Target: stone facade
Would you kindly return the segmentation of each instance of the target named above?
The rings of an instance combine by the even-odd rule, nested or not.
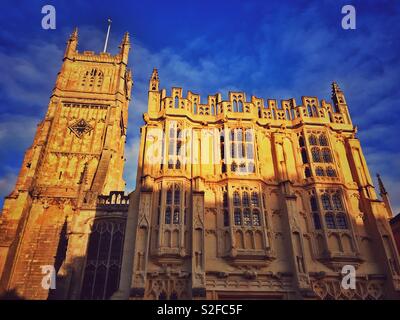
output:
[[[148,107],[141,130],[136,190],[125,197],[123,174],[128,105],[131,98],[132,74],[127,68],[129,37],[125,34],[118,55],[77,51],[77,30],[68,41],[63,62],[44,121],[39,125],[32,147],[27,150],[15,188],[6,199],[0,222],[0,256],[1,292],[14,291],[18,296],[30,299],[358,299],[380,299],[399,298],[400,288],[399,257],[389,223],[392,214],[388,197],[380,180],[382,201],[378,200],[344,95],[336,83],[332,84],[332,102],[304,96],[298,105],[294,99],[282,100],[280,107],[275,99],[264,100],[253,96],[248,100],[244,92],[230,92],[226,101],[220,94],[209,96],[205,104],[198,95],[191,92],[184,96],[181,88],[173,88],[170,97],[160,86],[158,71],[154,70],[149,83]],[[341,285],[342,267],[351,264],[356,270],[356,289],[344,290]],[[42,266],[54,266],[56,274],[56,289],[44,289]]]
[[[367,299],[398,298],[400,290],[399,256],[395,246],[389,223],[391,213],[388,201],[378,200],[359,141],[356,136],[356,128],[352,123],[344,94],[336,83],[332,83],[332,103],[312,97],[303,97],[299,105],[294,99],[282,100],[280,107],[275,99],[264,100],[253,96],[248,100],[244,92],[229,92],[227,101],[219,94],[208,96],[205,103],[198,95],[190,92],[184,97],[182,88],[172,88],[171,96],[159,88],[159,77],[156,68],[151,77],[149,87],[148,110],[144,115],[145,124],[141,129],[141,138],[136,189],[130,197],[120,288],[114,298],[125,299]],[[356,273],[356,290],[344,290],[341,285],[342,269],[346,265],[354,266]]]
[[[122,177],[125,159],[124,154],[128,109],[132,84],[131,72],[127,68],[128,54],[130,46],[128,33],[124,36],[119,53],[113,56],[108,53],[95,54],[89,51],[77,52],[78,33],[76,29],[68,40],[62,66],[52,93],[45,118],[38,126],[33,144],[26,152],[15,188],[6,199],[0,220],[0,292],[14,290],[18,296],[31,299],[47,299],[49,292],[42,287],[42,266],[54,266],[57,273],[57,290],[51,290],[50,297],[71,298],[79,298],[84,274],[88,238],[94,221],[107,218],[125,221],[129,201],[123,194],[125,183]]]

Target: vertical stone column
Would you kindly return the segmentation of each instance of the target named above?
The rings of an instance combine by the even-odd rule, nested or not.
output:
[[[196,185],[193,192],[192,205],[192,253],[192,295],[193,299],[198,299],[205,298],[206,293],[205,276],[205,271],[204,232],[204,212],[205,208],[204,199],[204,192],[199,185],[200,181],[196,181]],[[200,178],[195,179],[200,180]]]

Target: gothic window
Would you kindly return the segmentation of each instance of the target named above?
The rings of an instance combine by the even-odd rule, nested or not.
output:
[[[261,224],[260,208],[259,197],[258,192],[251,192],[249,200],[249,193],[246,191],[244,191],[240,194],[237,190],[233,194],[234,216],[235,225],[239,226],[241,225],[246,227],[249,226],[260,226]]]
[[[321,198],[322,203],[324,211],[325,210],[332,210],[332,207],[329,195],[326,193],[322,195]]]
[[[318,145],[318,141],[316,136],[314,135],[310,135],[309,140],[309,144],[312,145]]]
[[[243,217],[243,222],[244,226],[251,226],[251,218],[250,209],[246,208],[245,210],[244,208]]]
[[[234,213],[234,221],[235,225],[240,226],[242,224],[241,215],[241,210],[239,208],[235,208]]]
[[[332,162],[332,158],[330,150],[327,148],[323,148],[322,151],[322,157],[324,162],[326,163],[330,163]]]
[[[171,222],[171,208],[169,207],[167,207],[165,213],[165,224],[170,224]]]
[[[333,122],[333,119],[332,114],[329,110],[328,114],[330,122]]]
[[[178,126],[176,122],[171,122],[169,131],[168,156],[168,169],[181,169],[182,154],[184,154],[183,145],[184,141],[182,131]]]
[[[340,211],[344,210],[340,195],[338,194],[334,194],[332,197],[332,199],[334,210],[336,210]]]
[[[233,195],[233,200],[234,206],[238,206],[242,205],[240,203],[240,196],[238,192],[236,190]]]
[[[96,89],[96,90],[100,89],[103,83],[104,79],[104,73],[101,71],[94,68],[93,69],[85,71],[82,77],[81,86],[83,89],[87,90],[91,90]]]
[[[179,209],[175,208],[174,210],[173,219],[173,224],[179,224],[180,220],[179,217],[180,213]]]
[[[243,206],[244,207],[248,207],[250,206],[249,199],[249,194],[247,192],[243,192],[242,198]]]
[[[89,238],[87,254],[87,258],[81,293],[81,299],[109,299],[118,288],[122,255],[125,221],[118,219],[104,219],[95,221]]]
[[[318,117],[318,114],[317,109],[315,105],[312,106],[313,114],[315,117]]]
[[[166,204],[168,205],[172,204],[172,189],[170,189],[167,191]]]
[[[313,162],[317,162],[317,163],[321,162],[321,156],[319,148],[315,147],[314,146],[311,150]]]
[[[261,224],[260,217],[260,213],[258,209],[253,209],[253,213],[252,215],[253,223],[252,221],[253,226],[260,226]]]
[[[328,167],[326,170],[327,176],[330,177],[335,177],[337,176],[336,172],[332,167]]]
[[[251,196],[251,200],[252,206],[259,207],[259,200],[258,193],[254,192],[252,192]]]
[[[322,146],[328,146],[328,142],[327,138],[325,134],[321,134],[319,137],[319,144]]]
[[[240,128],[236,129],[230,129],[230,155],[232,159],[231,170],[232,172],[247,173],[255,173],[254,160],[254,145],[253,143],[254,139],[252,129],[245,129]],[[235,166],[233,165],[235,162]]]
[[[174,108],[179,108],[179,100],[178,96],[175,96],[174,103]]]
[[[180,222],[180,214],[181,194],[181,190],[179,185],[177,184],[172,184],[168,189],[166,194],[166,198],[165,219],[164,217],[165,224],[179,224]]]
[[[336,226],[333,214],[332,213],[328,213],[326,214],[325,215],[325,219],[326,225],[328,229],[336,229]]]
[[[238,103],[238,112],[243,112],[243,103],[244,102],[240,101]]]
[[[275,119],[276,119],[276,113],[275,109],[272,109],[272,118]]]
[[[346,229],[348,228],[345,214],[341,213],[338,213],[336,216],[336,227],[339,229]]]
[[[329,191],[329,193],[327,192],[322,195],[321,199],[324,210],[329,210],[325,215],[325,219],[328,229],[348,229],[348,225],[342,198],[339,191]]]
[[[310,105],[307,105],[307,108],[308,116],[311,117],[313,116],[312,109]]]
[[[324,176],[325,174],[324,169],[320,167],[317,167],[316,170],[316,175],[319,176]]]
[[[193,113],[196,114],[197,114],[197,105],[196,101],[193,105]]]

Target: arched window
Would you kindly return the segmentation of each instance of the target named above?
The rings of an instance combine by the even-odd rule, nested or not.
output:
[[[171,222],[171,208],[169,207],[167,207],[165,211],[165,224],[170,224]]]
[[[167,300],[167,295],[165,291],[162,291],[159,296],[159,300]]]
[[[312,109],[313,111],[313,115],[314,117],[318,117],[318,114],[316,106],[313,105]]]
[[[249,202],[249,194],[247,192],[243,192],[242,197],[242,201],[243,207],[249,207],[250,203]]]
[[[175,291],[173,292],[172,293],[170,297],[170,300],[178,300],[178,296],[176,292]]]
[[[335,221],[334,218],[333,214],[329,213],[328,213],[326,214],[325,215],[325,221],[328,229],[336,229]]]
[[[230,225],[229,220],[230,220],[229,217],[229,211],[226,209],[225,208],[223,212],[223,216],[224,226],[226,227]]]
[[[342,213],[338,213],[336,216],[336,227],[339,229],[348,229],[347,221],[346,218],[345,214]]]
[[[252,225],[255,226],[260,226],[261,224],[260,217],[260,213],[258,209],[253,209],[252,218]]]
[[[333,122],[333,119],[332,114],[329,110],[328,114],[330,122]]]
[[[220,142],[221,158],[223,160],[225,160],[225,141],[223,132],[221,132],[220,137]]]
[[[175,96],[174,104],[174,108],[177,108],[175,109],[179,108],[179,100],[178,96]]]
[[[317,167],[315,171],[317,176],[324,176],[325,174],[324,169],[320,167]]]
[[[276,113],[275,109],[272,109],[272,118],[275,119],[276,119]]]
[[[87,257],[84,276],[81,293],[81,299],[109,299],[118,288],[122,255],[125,224],[124,220],[114,219],[108,219],[95,221],[89,239]]]
[[[236,100],[234,100],[233,103],[233,110],[234,112],[238,112],[238,104]]]
[[[238,103],[238,110],[239,112],[243,112],[243,103],[244,102],[240,101]]]
[[[167,191],[166,202],[167,205],[172,204],[172,189],[170,189]]]
[[[319,214],[315,212],[314,214],[313,212],[313,216],[314,228],[318,230],[321,229],[321,223]]]
[[[196,101],[193,105],[193,113],[196,114],[197,114],[197,105]]]
[[[215,115],[216,114],[215,109],[215,108],[214,104],[211,104],[211,115]]]
[[[336,172],[332,167],[328,167],[326,170],[328,178],[329,177],[335,177],[337,176]]]
[[[329,195],[326,193],[322,195],[321,198],[322,205],[324,210],[332,210],[332,207]]]
[[[234,213],[234,221],[235,225],[242,225],[241,214],[241,210],[239,208],[235,208]]]
[[[236,190],[233,194],[233,202],[234,206],[240,206],[241,204],[240,200],[240,196],[238,192]]]
[[[174,195],[174,203],[175,205],[179,205],[180,203],[180,190],[179,186],[175,186]]]
[[[322,146],[328,146],[328,142],[327,138],[325,134],[321,134],[319,137],[319,144]]]
[[[244,226],[250,226],[251,224],[251,216],[250,209],[246,208],[245,210],[244,208],[243,217],[243,222]]]
[[[324,161],[324,162],[329,163],[333,162],[332,161],[332,156],[330,150],[327,148],[323,148],[322,151],[322,157]]]
[[[312,109],[310,105],[308,105],[307,108],[308,116],[311,117],[313,116],[312,111]]]
[[[306,149],[302,148],[304,149],[301,149],[301,153],[302,159],[303,164],[307,164],[308,162],[308,158]]]
[[[309,144],[312,145],[318,145],[318,141],[316,136],[314,135],[310,135],[309,140]]]
[[[311,150],[313,162],[314,162],[318,163],[321,162],[321,156],[320,151],[318,147],[313,147]]]
[[[340,211],[344,210],[340,194],[337,193],[332,196],[332,199],[334,210]]]
[[[256,192],[252,192],[251,197],[251,202],[252,206],[259,207],[259,200],[258,193]]]

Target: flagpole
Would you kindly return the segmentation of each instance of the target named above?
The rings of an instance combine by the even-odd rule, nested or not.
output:
[[[108,26],[106,38],[104,46],[104,48],[103,52],[106,52],[107,50],[108,41],[109,37],[110,31],[112,20],[110,19],[108,19]]]

